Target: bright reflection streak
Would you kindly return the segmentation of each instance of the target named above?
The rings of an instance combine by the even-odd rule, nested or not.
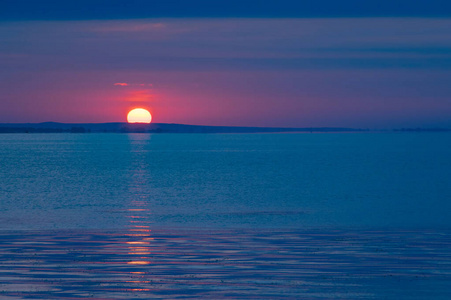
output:
[[[133,245],[136,244],[150,244],[149,242],[139,241],[128,241],[125,243]]]
[[[148,261],[129,261],[131,262],[127,262],[127,264],[136,265],[146,265],[151,263]]]
[[[149,135],[140,135],[130,134],[129,137],[131,149],[130,153],[132,161],[130,179],[131,177],[130,188],[131,196],[133,197],[130,206],[127,210],[130,227],[126,235],[132,240],[126,242],[128,249],[128,253],[131,257],[131,261],[125,262],[129,265],[133,265],[138,266],[151,264],[150,257],[151,253],[150,248],[150,241],[154,239],[149,236],[151,231],[150,226],[146,225],[148,222],[150,211],[147,206],[149,194],[147,190],[147,185],[149,174],[149,168],[146,161],[146,154],[145,147],[149,141]],[[138,288],[133,291],[146,291],[147,289]],[[145,283],[142,281],[137,281],[136,283]],[[129,272],[132,274],[136,274],[136,272]]]

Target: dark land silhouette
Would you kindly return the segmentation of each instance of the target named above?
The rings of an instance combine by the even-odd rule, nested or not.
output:
[[[266,133],[289,132],[348,132],[381,131],[371,129],[340,127],[303,127],[299,128],[287,127],[255,127],[233,126],[218,126],[192,125],[168,123],[151,123],[151,124],[116,122],[106,123],[70,123],[44,122],[42,123],[0,123],[0,133],[97,133],[101,132],[108,133]],[[449,128],[397,128],[391,130],[397,132],[438,132],[451,131]]]
[[[315,127],[295,128],[273,127],[249,127],[227,126],[214,126],[192,125],[179,124],[157,123],[145,124],[137,123],[133,124],[120,122],[108,123],[67,123],[46,122],[42,123],[0,123],[0,133],[50,133],[67,132],[78,133],[101,132],[123,133],[134,132],[165,133],[250,133],[293,132],[340,132],[367,131],[367,129],[346,128],[338,127]]]

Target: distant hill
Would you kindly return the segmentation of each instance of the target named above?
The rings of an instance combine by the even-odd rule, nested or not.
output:
[[[46,122],[42,123],[0,123],[0,133],[51,133],[66,132],[79,133],[100,132],[123,133],[139,132],[158,133],[254,133],[287,132],[340,132],[363,131],[368,131],[365,129],[322,127],[294,128],[270,127],[246,127],[224,126],[208,126],[196,125],[174,124],[161,123],[141,124],[132,124],[119,122],[111,123],[67,123]]]

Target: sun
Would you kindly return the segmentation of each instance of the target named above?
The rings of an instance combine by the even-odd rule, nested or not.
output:
[[[152,117],[149,111],[145,109],[141,108],[137,108],[132,110],[128,113],[127,118],[128,123],[151,123]]]

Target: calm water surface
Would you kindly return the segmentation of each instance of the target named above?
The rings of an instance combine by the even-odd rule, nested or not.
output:
[[[58,299],[89,298],[101,299],[160,298],[290,298],[323,299],[336,298],[451,299],[451,133],[336,133],[332,134],[13,134],[0,134],[0,298]]]

